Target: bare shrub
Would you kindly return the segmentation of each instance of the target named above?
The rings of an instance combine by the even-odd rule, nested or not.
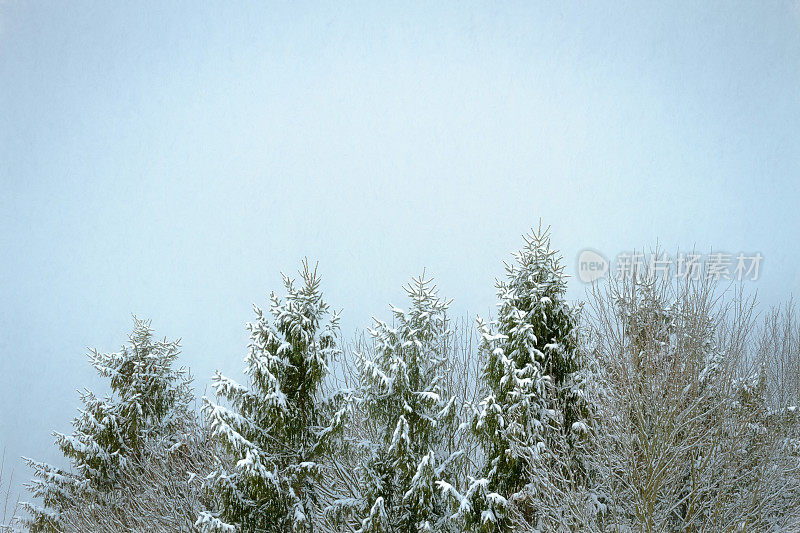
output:
[[[3,509],[0,513],[0,533],[10,533],[18,522],[18,516],[20,509],[19,501],[11,499],[13,476],[13,471],[9,473],[6,469],[5,458],[5,452],[4,450],[0,458],[0,505]]]
[[[609,531],[790,531],[798,527],[795,511],[798,500],[787,506],[797,488],[796,469],[780,435],[771,429],[773,424],[767,401],[767,372],[764,358],[759,356],[755,339],[754,300],[737,291],[722,291],[709,280],[636,279],[612,280],[607,286],[595,286],[590,302],[593,351],[598,368],[597,385],[602,396],[596,462],[598,493],[607,510],[599,524]]]
[[[113,488],[107,491],[94,491],[74,492],[70,501],[59,514],[56,531],[71,532],[168,531],[184,532],[197,531],[194,524],[200,511],[204,509],[205,494],[199,480],[193,479],[209,470],[217,448],[207,429],[190,414],[178,441],[155,440],[146,442],[141,453],[131,458],[124,474]]]
[[[800,322],[794,302],[791,300],[784,305],[771,308],[764,317],[759,346],[759,356],[765,363],[767,374],[767,383],[770,407],[776,410],[797,406],[800,402]]]

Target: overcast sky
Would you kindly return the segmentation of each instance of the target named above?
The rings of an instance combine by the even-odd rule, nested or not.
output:
[[[412,5],[271,3],[23,2],[3,0],[0,5],[0,442],[17,479],[29,477],[18,456],[58,460],[50,432],[67,430],[79,404],[76,388],[102,386],[84,358],[87,346],[115,352],[132,327],[131,313],[152,318],[157,335],[183,339],[183,362],[191,367],[201,393],[216,368],[240,378],[253,302],[265,305],[270,290],[280,290],[280,271],[295,272],[304,256],[319,261],[328,302],[343,310],[343,333],[350,338],[374,316],[388,318],[388,303],[403,304],[402,284],[426,267],[459,315],[489,314],[495,300],[493,281],[529,227],[548,223],[572,276],[579,251],[589,247],[609,255],[659,242],[664,248],[760,252],[764,258],[760,279],[749,284],[770,304],[800,293],[800,184],[800,4],[793,2],[629,4],[467,3]],[[580,299],[585,287],[573,279],[569,296]]]

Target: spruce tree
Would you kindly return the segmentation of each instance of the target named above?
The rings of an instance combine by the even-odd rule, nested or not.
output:
[[[57,445],[71,464],[71,472],[44,463],[25,458],[35,477],[28,489],[43,502],[43,506],[25,505],[31,517],[28,526],[35,531],[59,530],[62,514],[79,511],[78,507],[90,507],[92,501],[102,500],[111,493],[121,477],[128,474],[130,461],[141,457],[146,443],[158,440],[170,445],[179,440],[191,396],[189,377],[185,370],[172,368],[179,353],[179,341],[154,340],[150,322],[134,317],[134,328],[128,343],[117,353],[102,353],[93,349],[88,355],[90,362],[100,375],[110,380],[111,394],[101,399],[86,389],[81,394],[83,408],[73,422],[74,431],[70,435],[55,433]]]
[[[439,487],[443,482],[446,486],[451,464],[458,454],[447,455],[443,443],[447,441],[448,433],[454,430],[455,398],[445,396],[442,371],[445,364],[446,343],[448,338],[447,302],[438,298],[436,287],[423,275],[404,287],[411,301],[411,308],[407,311],[392,306],[393,324],[375,319],[375,327],[369,331],[373,341],[371,354],[363,355],[360,402],[366,416],[378,428],[376,440],[368,444],[368,462],[362,474],[364,500],[361,532],[365,533],[398,532],[447,531],[449,527],[447,502]]]
[[[580,368],[578,344],[578,311],[565,300],[566,281],[560,256],[550,248],[549,229],[540,229],[525,236],[525,245],[506,266],[506,278],[497,282],[499,314],[493,323],[478,320],[486,362],[482,378],[489,394],[474,408],[472,427],[484,451],[485,465],[460,500],[458,515],[462,516],[468,526],[480,531],[509,531],[512,527],[512,506],[528,521],[536,522],[535,511],[530,507],[531,499],[552,480],[537,473],[554,455],[565,451],[555,444],[567,440],[574,442],[586,431],[586,406],[574,376]],[[571,464],[571,468],[581,469],[581,464]]]
[[[216,470],[206,478],[211,491],[222,500],[222,509],[205,511],[198,517],[197,526],[207,530],[233,531],[314,532],[315,514],[319,513],[318,483],[323,469],[318,461],[325,449],[333,425],[323,417],[321,385],[328,371],[328,364],[339,352],[339,318],[322,299],[319,274],[303,261],[300,286],[284,275],[286,297],[282,300],[272,292],[268,314],[255,306],[256,321],[247,325],[250,335],[249,352],[245,360],[249,386],[241,385],[217,372],[213,383],[218,396],[228,401],[228,407],[205,399],[204,410],[214,434],[234,458],[232,469],[221,459]]]

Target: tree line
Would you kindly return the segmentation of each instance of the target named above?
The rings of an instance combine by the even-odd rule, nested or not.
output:
[[[118,353],[89,352],[89,362],[110,384],[110,393],[100,398],[86,389],[71,433],[54,435],[69,467],[62,468],[26,458],[34,476],[28,487],[34,498],[16,524],[33,531],[357,532],[361,533],[559,531],[800,531],[800,328],[791,303],[756,317],[754,298],[703,279],[678,281],[645,276],[610,280],[594,285],[585,302],[568,302],[563,260],[551,245],[549,231],[541,227],[525,236],[523,246],[506,264],[504,277],[497,281],[498,315],[471,324],[449,318],[449,301],[424,274],[405,285],[407,302],[371,324],[354,342],[343,342],[338,315],[323,298],[318,270],[304,260],[297,280],[284,275],[284,295],[272,293],[266,310],[255,306],[242,383],[218,373],[211,380],[215,394],[196,409],[189,371],[178,367],[179,342],[157,339],[148,321],[137,319],[127,344]]]

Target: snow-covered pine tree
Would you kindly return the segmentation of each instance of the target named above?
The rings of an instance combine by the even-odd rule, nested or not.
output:
[[[553,453],[564,453],[563,445],[554,450],[554,442],[578,442],[586,430],[586,404],[575,373],[581,369],[578,345],[578,310],[565,300],[566,282],[560,255],[550,248],[549,230],[540,228],[525,237],[525,247],[514,255],[514,261],[506,266],[506,279],[497,282],[499,314],[497,320],[491,323],[478,319],[486,361],[483,378],[489,394],[474,408],[472,426],[483,449],[486,463],[464,495],[457,495],[460,500],[458,513],[470,528],[480,531],[509,531],[512,527],[512,511],[530,523],[537,520],[534,501],[553,479],[538,478],[539,469],[552,466]],[[578,471],[566,473],[575,479],[583,475],[581,460],[563,462],[561,457],[558,462]]]
[[[83,408],[73,422],[74,432],[70,435],[55,433],[57,444],[72,466],[71,473],[32,459],[25,459],[34,472],[34,478],[28,487],[35,497],[42,499],[43,505],[24,504],[30,515],[29,528],[34,531],[59,531],[62,513],[83,512],[82,508],[91,507],[90,502],[108,495],[120,478],[127,473],[128,464],[142,453],[146,442],[163,439],[168,446],[179,438],[186,422],[191,396],[189,376],[183,368],[176,369],[172,366],[179,354],[179,341],[154,340],[150,322],[134,317],[134,328],[128,343],[117,353],[102,353],[93,349],[88,355],[90,362],[100,375],[110,380],[111,394],[102,399],[85,389],[81,394]]]
[[[316,266],[312,272],[306,259],[302,265],[300,286],[284,274],[284,283],[287,293],[283,301],[272,292],[269,314],[255,306],[256,321],[247,325],[250,335],[249,352],[245,359],[245,371],[250,383],[247,387],[217,373],[213,384],[219,397],[227,399],[229,408],[204,398],[204,410],[214,434],[234,457],[235,465],[229,469],[223,459],[206,479],[211,491],[222,500],[221,509],[204,511],[198,518],[197,526],[207,531],[227,531],[312,532],[315,527],[315,515],[319,512],[318,483],[322,468],[318,461],[324,452],[333,424],[322,416],[321,384],[328,371],[328,363],[339,354],[339,316],[323,301]]]
[[[449,331],[446,313],[449,302],[439,299],[436,286],[423,275],[404,287],[411,301],[408,312],[391,305],[393,324],[375,319],[375,327],[369,331],[373,341],[371,353],[362,354],[361,388],[359,402],[366,416],[378,428],[376,441],[368,443],[368,461],[362,473],[363,515],[361,529],[363,533],[450,531],[448,504],[438,485],[448,486],[450,467],[460,454],[448,452],[444,444],[455,429],[455,397],[444,397],[443,372]]]

